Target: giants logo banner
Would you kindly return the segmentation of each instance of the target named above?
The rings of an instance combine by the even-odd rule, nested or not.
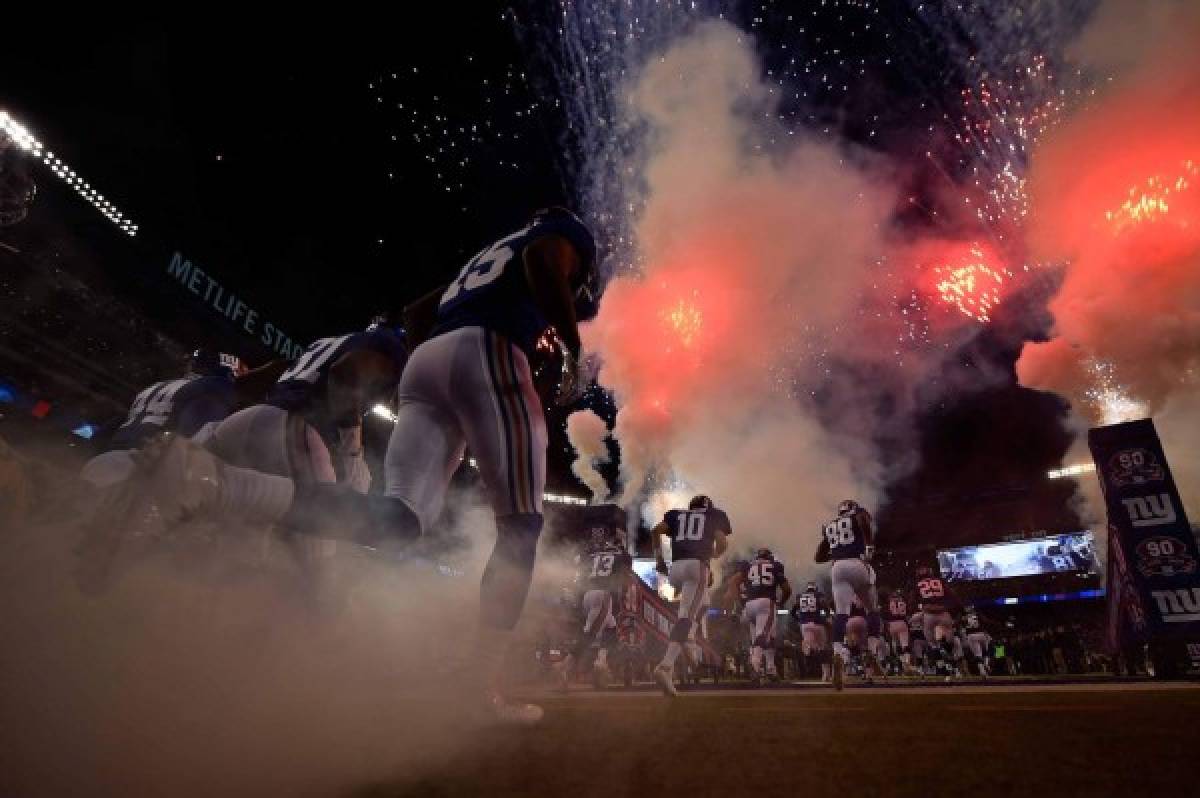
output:
[[[1122,617],[1110,617],[1110,634],[1120,628],[1138,640],[1150,641],[1164,638],[1200,640],[1200,554],[1152,421],[1140,420],[1089,430],[1088,440],[1105,496],[1109,522],[1109,611]]]

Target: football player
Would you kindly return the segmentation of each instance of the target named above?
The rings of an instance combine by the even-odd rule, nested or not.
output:
[[[870,514],[853,500],[845,500],[839,504],[837,517],[823,525],[821,542],[814,558],[817,563],[833,562],[831,571],[835,609],[833,629],[833,682],[835,689],[841,689],[848,655],[845,644],[846,626],[853,601],[857,598],[865,610],[867,625],[867,650],[864,654],[869,674],[883,676],[878,661],[882,654],[881,623],[876,592],[874,572],[869,563],[873,553],[873,527]]]
[[[181,457],[161,456],[160,494],[172,491],[184,509],[222,505],[236,510],[247,506],[247,494],[272,493],[270,503],[294,530],[316,534],[340,525],[356,540],[365,535],[407,540],[419,537],[440,515],[449,483],[468,447],[474,456],[496,520],[497,539],[482,579],[480,620],[474,662],[479,668],[485,705],[501,722],[536,723],[544,714],[539,706],[506,702],[499,688],[500,667],[529,589],[541,528],[547,433],[541,401],[534,387],[529,361],[536,343],[551,326],[565,349],[558,401],[567,405],[583,390],[575,303],[586,297],[594,275],[595,243],[585,224],[569,210],[556,207],[537,211],[525,227],[497,241],[471,258],[439,298],[436,313],[423,313],[428,300],[413,309],[413,317],[433,317],[427,337],[412,352],[399,385],[395,422],[386,454],[384,495],[361,497],[339,485],[302,486],[288,478],[264,474],[237,494],[224,477],[227,469],[180,446]]]
[[[900,659],[905,674],[909,676],[912,672],[910,645],[908,604],[902,592],[894,590],[889,593],[886,604],[886,629],[892,645],[894,655]]]
[[[778,681],[775,658],[776,624],[776,609],[778,604],[786,603],[793,592],[785,574],[785,566],[775,558],[769,548],[761,548],[756,551],[755,557],[734,575],[732,590],[736,592],[744,585],[746,599],[741,615],[743,621],[752,627],[751,659],[752,679],[756,685],[761,685],[764,679],[774,682]]]
[[[948,660],[956,671],[962,655],[961,645],[956,637],[953,617],[949,608],[958,606],[958,601],[940,576],[936,575],[928,565],[921,564],[917,568],[915,574],[916,580],[915,593],[921,600],[923,631],[927,652],[931,651]]]
[[[371,475],[363,456],[362,427],[363,417],[378,402],[387,400],[398,384],[408,356],[404,329],[380,316],[365,331],[318,339],[281,375],[266,397],[266,401],[236,412],[218,425],[206,447],[229,465],[287,477],[300,484],[340,483],[363,495],[370,489]]]
[[[922,609],[919,605],[916,611],[908,619],[909,638],[912,660],[918,663],[923,667],[927,648],[924,633],[924,614]]]
[[[973,606],[966,606],[963,612],[963,627],[965,631],[966,647],[966,653],[982,678],[987,679],[990,675],[989,650],[991,643],[991,638],[984,626],[982,618]]]
[[[716,507],[708,496],[697,495],[690,501],[687,509],[675,509],[668,512],[652,531],[651,537],[659,573],[666,573],[671,584],[680,597],[678,619],[672,628],[664,657],[654,671],[654,678],[666,696],[673,697],[677,694],[673,681],[674,665],[685,645],[694,640],[695,628],[705,604],[705,593],[711,582],[710,561],[723,555],[727,548],[727,537],[733,533],[729,519],[724,511]],[[664,558],[661,538],[670,537],[671,561],[669,571]]]
[[[153,436],[166,431],[202,441],[211,433],[212,428],[234,410],[238,399],[235,378],[241,367],[237,357],[199,348],[189,358],[185,376],[155,383],[141,391],[134,399],[126,419],[115,432],[106,451],[88,461],[81,471],[81,478],[99,488],[107,487],[128,479],[135,470],[134,452]]]
[[[829,682],[832,678],[828,631],[823,615],[827,607],[827,602],[815,582],[809,581],[802,592],[797,595],[791,612],[793,618],[800,626],[802,637],[802,650],[806,658],[813,657],[820,661],[822,670],[822,681]]]
[[[575,648],[565,659],[561,666],[562,688],[567,689],[575,670],[589,649],[595,649],[596,655],[593,664],[593,683],[598,689],[606,686],[610,678],[607,659],[608,649],[616,637],[617,622],[614,612],[620,595],[632,577],[632,559],[625,546],[623,532],[605,527],[595,527],[580,561],[580,582],[583,587],[582,606],[586,616],[582,635]]]

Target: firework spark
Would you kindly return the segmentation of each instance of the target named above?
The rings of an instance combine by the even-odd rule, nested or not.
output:
[[[1086,401],[1092,406],[1104,425],[1114,424],[1146,417],[1149,413],[1147,405],[1130,394],[1128,388],[1117,379],[1115,366],[1110,362],[1093,357],[1085,366],[1093,381],[1092,387],[1086,390],[1084,396]]]
[[[680,298],[674,305],[664,310],[662,316],[668,327],[677,337],[683,348],[690,349],[697,340],[702,330],[704,318],[702,311],[695,305]]]
[[[985,254],[982,245],[975,243],[970,245],[965,253],[933,268],[936,281],[935,286],[940,298],[945,304],[955,307],[960,313],[981,323],[990,323],[992,310],[1000,303],[1004,281],[1013,275],[1006,268],[994,264],[994,259]]]
[[[1190,159],[1182,163],[1180,173],[1173,180],[1159,175],[1150,176],[1140,183],[1129,188],[1126,199],[1119,207],[1105,212],[1105,218],[1112,226],[1114,234],[1119,235],[1134,228],[1162,220],[1169,214],[1175,198],[1190,190],[1196,177],[1200,175],[1200,167]],[[1191,220],[1185,217],[1177,222],[1182,226],[1187,226]]]

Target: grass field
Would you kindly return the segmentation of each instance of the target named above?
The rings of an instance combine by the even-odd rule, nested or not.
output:
[[[568,695],[530,695],[547,709],[541,727],[519,730],[499,728],[486,731],[475,746],[414,781],[374,785],[355,793],[361,798],[414,795],[559,796],[785,795],[810,796],[861,796],[1200,795],[1200,748],[1195,725],[1200,715],[1200,687],[1189,684],[1093,684],[1085,685],[916,687],[907,689],[853,687],[839,694],[826,690],[697,690],[670,701],[651,691],[594,692],[583,688]]]

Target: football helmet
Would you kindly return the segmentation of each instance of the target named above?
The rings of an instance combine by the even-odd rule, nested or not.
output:
[[[769,548],[763,547],[756,550],[756,558],[760,559],[773,560],[773,553]]]
[[[838,507],[838,516],[844,516],[851,515],[861,509],[857,502],[848,499],[841,502]]]
[[[931,576],[932,572],[931,568],[928,565],[923,564],[916,566],[915,574],[917,578],[922,578]]]
[[[593,235],[579,216],[563,206],[550,206],[536,211],[531,218],[530,226],[543,226],[550,232],[559,234],[571,242],[579,254],[581,268],[570,282],[576,301],[594,302],[598,291],[596,265],[597,248]]]
[[[187,374],[202,376],[234,376],[244,372],[240,359],[235,355],[223,353],[213,349],[202,347],[193,351],[187,361]]]
[[[818,592],[818,587],[816,581],[810,581],[806,584],[805,591],[808,592]]]
[[[710,497],[703,495],[696,495],[689,501],[689,510],[709,510],[713,508],[713,503]]]

